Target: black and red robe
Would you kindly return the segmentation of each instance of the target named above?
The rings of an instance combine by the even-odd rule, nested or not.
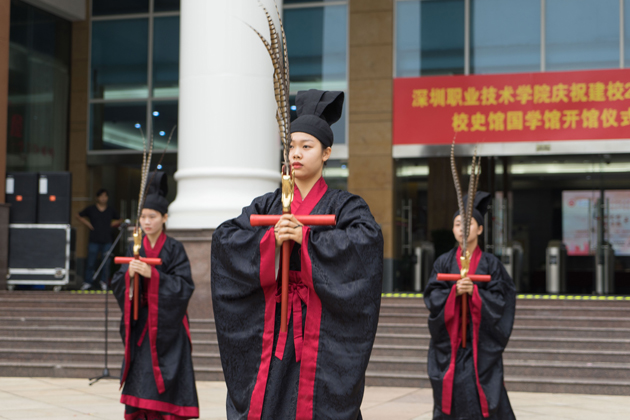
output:
[[[182,244],[162,233],[153,248],[145,235],[139,256],[162,259],[162,265],[152,267],[152,275],[150,279],[140,277],[140,307],[137,321],[133,321],[132,303],[129,299],[130,278],[127,271],[129,266],[124,264],[112,279],[112,289],[122,310],[120,333],[125,347],[121,378],[122,395],[120,401],[126,405],[125,420],[142,419],[147,415],[149,419],[160,418],[167,420],[179,420],[199,417],[199,409],[192,361],[190,332],[187,311],[188,303],[194,289],[189,260]],[[127,255],[132,256],[131,247]]]
[[[377,328],[382,287],[383,241],[380,228],[363,199],[343,191],[329,190],[322,177],[303,201],[297,186],[291,212],[296,215],[317,214],[336,214],[337,226],[304,227],[302,245],[294,244],[290,262],[290,284],[288,333],[280,334],[279,269],[273,227],[251,227],[249,217],[253,214],[282,214],[280,190],[258,197],[236,218],[222,224],[213,234],[211,259],[213,307],[222,364],[228,389],[227,419],[321,419],[352,420],[361,419],[360,407],[364,391],[365,375]]]
[[[477,420],[481,419],[508,420],[515,418],[505,388],[502,355],[511,334],[515,312],[515,285],[497,257],[478,248],[472,253],[469,274],[491,274],[491,282],[474,283],[473,295],[468,297],[469,306],[466,349],[461,347],[461,297],[456,296],[456,282],[437,281],[437,273],[460,273],[460,261],[461,251],[459,247],[439,257],[435,262],[433,272],[424,294],[425,303],[430,312],[428,323],[431,337],[428,359],[428,375],[433,388],[434,402],[434,419]]]

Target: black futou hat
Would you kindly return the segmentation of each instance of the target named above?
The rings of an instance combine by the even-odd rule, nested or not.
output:
[[[324,91],[312,89],[311,90],[298,92],[296,98],[297,117],[291,124],[291,133],[298,132],[303,132],[314,136],[321,142],[324,148],[331,147],[334,141],[334,136],[330,126],[339,120],[342,113],[344,98],[344,93],[337,91]]]
[[[488,192],[478,191],[475,195],[473,206],[473,212],[472,216],[477,222],[478,226],[483,226],[484,222],[484,217],[487,212],[489,203],[491,199],[491,196]],[[463,199],[465,207],[467,205],[468,195],[465,195]],[[457,210],[452,218],[454,219],[461,213]]]
[[[151,172],[148,176],[151,183],[149,184],[147,194],[143,208],[155,210],[164,215],[168,213],[168,208],[169,204],[166,198],[168,191],[168,185],[167,174],[163,172]]]

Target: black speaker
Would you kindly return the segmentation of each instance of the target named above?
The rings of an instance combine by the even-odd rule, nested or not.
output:
[[[39,172],[39,178],[38,189],[37,222],[41,224],[70,224],[71,218],[71,176],[70,172]]]
[[[38,180],[38,173],[17,172],[19,173],[8,173],[6,180],[6,202],[11,205],[9,216],[9,223],[26,223],[30,224],[37,223],[37,202]]]

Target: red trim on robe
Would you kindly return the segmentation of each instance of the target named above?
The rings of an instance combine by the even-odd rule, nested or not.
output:
[[[473,329],[473,355],[477,388],[479,396],[482,414],[485,418],[489,417],[489,412],[487,399],[484,391],[480,383],[478,369],[478,354],[479,332],[482,314],[482,305],[483,303],[478,291],[478,286],[474,284],[474,288],[470,307]]]
[[[276,250],[275,241],[274,227],[270,227],[260,242],[260,283],[265,295],[265,317],[262,344],[261,361],[255,386],[251,397],[248,415],[248,420],[253,420],[260,419],[261,417],[269,369],[273,349],[275,316],[276,310],[276,296],[277,284],[275,276],[275,254]]]
[[[457,289],[455,284],[451,290],[446,302],[444,312],[445,323],[450,340],[451,346],[451,357],[449,367],[444,376],[442,382],[442,412],[447,415],[451,415],[452,398],[455,370],[457,351],[461,343],[461,300],[457,295]]]
[[[301,263],[302,275],[302,282],[309,288],[308,301],[308,308],[304,333],[304,339],[303,344],[296,412],[296,420],[305,420],[313,418],[314,385],[317,367],[317,363],[321,322],[322,306],[321,301],[314,289],[312,273],[312,263],[308,251],[308,244],[310,228],[304,226],[303,230],[302,253]]]
[[[161,394],[165,392],[165,386],[161,370],[159,366],[159,362],[157,348],[158,318],[159,306],[159,290],[160,276],[158,271],[153,266],[151,269],[152,275],[149,283],[148,298],[148,319],[147,317],[149,339],[150,343],[153,372],[158,391]]]
[[[125,328],[125,339],[124,362],[124,367],[123,371],[121,375],[120,384],[120,389],[122,389],[129,371],[131,354],[130,335],[130,324],[131,300],[127,297],[129,296],[130,282],[130,277],[128,271],[125,274],[125,283],[124,306],[124,311],[123,316]]]
[[[445,306],[445,322],[451,341],[451,361],[448,369],[444,376],[442,383],[442,412],[447,415],[451,415],[453,385],[455,370],[455,364],[457,352],[461,343],[461,298],[456,296],[456,283],[452,288]],[[478,286],[473,283],[473,292],[472,299],[469,299],[469,306],[470,316],[473,326],[473,356],[475,371],[475,376],[482,413],[484,417],[489,417],[489,413],[487,399],[484,391],[480,383],[478,371],[478,354],[479,332],[481,321],[481,315],[482,301],[478,291]],[[469,274],[475,274],[482,255],[481,249],[478,246],[473,252],[470,263]],[[456,263],[461,270],[461,248],[458,248],[456,254]]]
[[[313,419],[313,403],[314,383],[317,360],[321,319],[321,302],[313,289],[312,274],[312,264],[307,250],[310,228],[304,226],[303,230],[302,253],[302,282],[308,286],[309,290],[305,330],[303,334],[303,345],[296,413],[296,419]],[[270,228],[261,241],[260,246],[261,259],[260,274],[261,285],[265,294],[265,324],[264,328],[261,361],[254,390],[252,394],[248,416],[248,420],[260,419],[261,415],[273,346],[277,288],[278,284],[275,277],[275,255],[276,249],[273,228]],[[304,200],[296,184],[294,191],[294,198],[291,208],[292,213],[298,215],[305,215],[310,214],[326,192],[328,187],[322,176],[315,184]],[[279,333],[277,346],[286,343],[287,333]]]
[[[159,279],[159,273],[152,265],[151,270],[151,278],[149,282],[149,290],[147,291],[148,303],[148,318],[138,343],[140,346],[145,334],[146,329],[149,333],[154,377],[160,394],[165,391],[164,383],[158,361],[156,343],[157,339],[158,317],[158,301]],[[126,379],[129,371],[131,354],[129,342],[132,304],[128,298],[130,285],[130,278],[128,272],[125,275],[125,306],[124,311],[125,333],[125,367],[121,379],[121,389]],[[143,239],[143,247],[146,257],[151,258],[158,258],[167,238],[166,234],[163,231],[158,238],[153,248],[146,234]]]
[[[121,402],[128,405],[146,410],[150,410],[167,413],[187,418],[199,418],[199,411],[198,407],[179,406],[165,402],[158,401],[140,398],[124,394],[121,397]]]
[[[301,281],[301,272],[295,271],[289,271],[289,292],[288,303],[289,307],[287,313],[287,324],[288,326],[293,316],[294,346],[295,350],[296,362],[300,362],[303,348],[303,332],[302,309],[302,301],[308,308],[309,296],[309,288]],[[275,356],[282,361],[284,355],[284,351],[286,346],[287,334],[281,332],[277,342]],[[282,295],[279,287],[276,296],[276,301],[280,304]]]
[[[482,255],[482,252],[479,246],[473,251],[470,262],[468,274],[475,274]],[[456,261],[459,269],[461,270],[461,247],[458,247],[456,254]]]
[[[147,320],[153,371],[154,377],[159,393],[165,392],[165,387],[159,363],[157,348],[158,319],[159,305],[159,291],[160,275],[155,267],[151,267],[151,276],[147,293],[148,307],[148,316]],[[163,231],[158,238],[153,248],[147,235],[143,239],[143,247],[148,258],[158,258],[166,239],[166,235]]]

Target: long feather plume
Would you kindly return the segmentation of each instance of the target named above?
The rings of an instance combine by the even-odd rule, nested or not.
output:
[[[270,34],[270,42],[258,31],[250,25],[248,25],[258,36],[263,43],[269,55],[273,65],[274,71],[273,75],[274,85],[274,93],[277,107],[276,118],[279,132],[283,147],[283,163],[285,168],[289,169],[290,122],[289,94],[290,90],[289,80],[289,67],[286,37],[279,10],[274,0],[276,8],[277,16],[280,23],[280,33],[276,28],[274,21],[269,12],[259,0],[259,3],[263,9],[266,16]]]
[[[458,206],[462,225],[464,225],[465,216],[466,214],[463,199],[460,180],[456,165],[454,152],[455,150],[455,137],[452,143],[450,159],[451,166],[451,170],[455,186],[457,197]],[[464,228],[463,231],[463,243],[466,244],[468,233]]]
[[[153,151],[154,139],[153,133],[151,135],[147,146],[147,140],[141,128],[140,129],[143,142],[143,156],[141,170],[141,182],[139,194],[137,214],[136,223],[136,228],[139,228],[139,221],[146,197],[146,193],[148,177],[151,159]]]
[[[468,195],[468,200],[466,204],[466,208],[467,212],[465,218],[464,229],[467,235],[470,231],[470,229],[473,211],[473,207],[476,184],[476,160],[477,158],[475,149],[472,160],[470,178],[469,176]]]
[[[177,125],[174,125],[171,131],[167,142],[156,166],[156,168],[159,168],[164,158],[169,146],[174,133],[176,129]],[[140,208],[144,208],[144,204],[146,201],[147,196],[149,187],[152,183],[157,173],[158,172],[154,172],[151,177],[147,182],[145,186],[144,200],[141,204]],[[148,173],[150,173],[150,168],[148,168]]]

